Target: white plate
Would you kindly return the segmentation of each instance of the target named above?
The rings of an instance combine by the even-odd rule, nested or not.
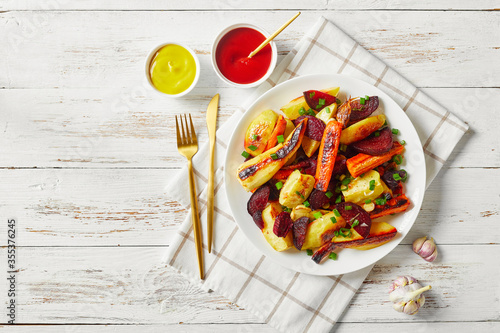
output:
[[[253,244],[265,255],[281,265],[292,270],[313,275],[335,275],[349,273],[371,265],[386,255],[398,245],[411,228],[418,215],[424,195],[425,188],[426,172],[423,151],[419,138],[411,122],[402,109],[386,94],[377,88],[361,80],[343,75],[309,75],[299,77],[282,83],[271,89],[256,100],[244,115],[234,130],[228,146],[225,164],[225,184],[227,197],[233,216],[243,232]],[[396,238],[382,246],[366,251],[350,249],[344,249],[339,252],[337,261],[327,260],[320,264],[315,264],[305,251],[299,251],[294,248],[283,252],[277,252],[267,243],[261,232],[247,212],[247,202],[251,194],[244,190],[237,179],[237,168],[244,160],[240,153],[244,150],[244,136],[248,126],[255,117],[264,110],[269,109],[279,112],[280,108],[294,98],[301,95],[304,91],[314,89],[323,89],[337,86],[341,87],[339,97],[345,102],[347,96],[379,96],[380,104],[379,110],[373,114],[384,113],[391,127],[399,129],[398,139],[406,141],[406,149],[401,167],[408,171],[409,177],[405,185],[405,194],[411,199],[412,204],[406,212],[392,216],[382,217],[376,221],[385,221],[396,227],[398,231]]]

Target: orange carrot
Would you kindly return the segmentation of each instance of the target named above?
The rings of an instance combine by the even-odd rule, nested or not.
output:
[[[280,115],[276,123],[275,127],[267,144],[265,149],[263,150],[265,151],[274,147],[278,144],[278,136],[279,136],[284,134],[287,123],[283,115]]]
[[[276,180],[284,182],[291,174],[295,170],[289,169],[282,169],[280,170],[271,177]]]
[[[399,143],[400,142],[395,142],[392,147],[390,151],[384,154],[376,156],[361,153],[347,160],[347,167],[352,177],[356,177],[368,171],[373,169],[382,164],[390,160],[393,156],[398,154],[402,154],[404,150],[404,146]]]
[[[326,193],[331,178],[338,150],[342,128],[341,124],[334,120],[332,120],[327,123],[321,142],[319,150],[317,166],[315,178],[315,188]]]
[[[410,205],[410,200],[403,194],[389,200],[385,205],[379,206],[381,205],[376,205],[375,209],[370,213],[370,217],[373,219],[380,217],[405,211]]]

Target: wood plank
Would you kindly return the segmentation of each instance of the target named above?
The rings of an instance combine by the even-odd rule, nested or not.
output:
[[[278,0],[228,1],[206,0],[202,1],[198,0],[171,1],[161,2],[146,0],[137,0],[124,2],[117,0],[104,1],[88,0],[81,0],[77,3],[58,0],[50,2],[41,2],[33,0],[5,0],[0,6],[1,10],[194,10],[234,10],[265,9],[280,10],[299,9],[303,10],[314,9],[326,9],[339,11],[344,10],[368,10],[379,9],[383,10],[394,9],[404,9],[417,10],[421,9],[436,10],[489,10],[498,7],[498,3],[493,0],[480,0],[472,2],[465,0],[444,0],[438,2],[429,0],[415,2],[403,1],[359,0],[360,1],[337,0],[333,1],[329,0],[318,1],[314,0]]]
[[[0,195],[3,199],[0,211],[3,216],[16,218],[19,246],[88,246],[167,245],[171,243],[179,225],[188,213],[176,203],[167,199],[165,193],[165,185],[173,170],[155,169],[72,169],[8,170],[2,169],[0,173],[2,184]],[[497,227],[500,210],[498,198],[500,178],[500,169],[444,169],[427,191],[420,214],[403,244],[410,244],[418,237],[429,235],[435,237],[438,244],[481,244],[498,243],[500,231]],[[0,235],[6,234],[6,225],[0,223]],[[6,239],[0,238],[0,245],[6,245]],[[474,232],[479,228],[488,232]]]
[[[154,247],[119,247],[87,248],[77,247],[55,248],[25,247],[18,249],[20,272],[18,276],[18,323],[41,323],[162,324],[194,323],[198,324],[243,323],[261,323],[248,312],[218,296],[216,292],[208,293],[196,288],[175,272],[166,269],[160,262],[166,248]],[[440,245],[440,259],[433,264],[427,263],[412,252],[409,246],[403,244],[377,264],[352,302],[342,321],[359,323],[374,322],[445,322],[452,321],[469,322],[499,320],[500,302],[499,289],[486,287],[480,282],[486,276],[493,277],[499,274],[500,267],[492,264],[500,254],[500,245]],[[426,293],[427,303],[415,317],[396,313],[388,302],[386,290],[391,280],[402,274],[412,274],[423,283],[430,283],[434,289]],[[5,251],[3,247],[0,251],[3,258]]]
[[[127,88],[120,91],[125,93],[141,85],[145,56],[153,47],[166,40],[179,40],[190,46],[199,53],[202,68],[200,86],[221,88],[223,84],[213,73],[210,63],[211,42],[218,32],[229,24],[249,20],[269,30],[275,29],[276,23],[286,21],[291,13],[287,11],[241,12],[228,11],[216,12],[165,11],[157,12],[109,12],[105,11],[19,12],[0,13],[0,24],[5,28],[0,31],[0,39],[7,43],[0,50],[0,72],[7,73],[0,78],[0,88],[59,88],[72,87]],[[467,87],[500,86],[500,49],[497,42],[500,38],[500,29],[491,29],[498,24],[500,11],[470,12],[418,11],[346,11],[340,14],[328,11],[307,11],[281,34],[277,42],[280,53],[287,53],[311,26],[318,16],[323,15],[330,19],[362,45],[418,86],[429,87]],[[203,28],[192,34],[192,22],[198,22]],[[32,52],[36,48],[37,61],[33,61]],[[33,80],[34,76],[44,80]]]
[[[165,100],[147,90],[144,95],[134,95],[127,99],[121,99],[119,89],[0,89],[0,98],[2,109],[0,116],[0,141],[10,143],[0,147],[2,158],[0,166],[7,167],[159,167],[180,168],[186,161],[177,153],[173,115],[191,111],[200,142],[208,142],[204,112],[209,100],[217,92],[221,94],[221,99],[218,122],[220,127],[252,93],[246,89],[198,87],[189,99],[179,100]],[[491,101],[500,100],[500,88],[424,88],[425,92],[469,124],[470,129],[453,152],[451,161],[446,165],[452,167],[500,167],[500,156],[497,152],[500,145],[500,138],[495,131],[500,125],[496,109],[491,107]]]
[[[265,324],[167,324],[163,325],[159,324],[152,325],[46,325],[42,326],[38,325],[20,326],[4,326],[3,329],[18,333],[32,332],[36,328],[37,332],[42,333],[69,332],[113,332],[134,333],[140,331],[145,333],[163,331],[170,333],[205,333],[209,332],[220,333],[249,333],[253,332],[272,333],[280,332]],[[431,322],[429,323],[340,323],[336,325],[335,333],[383,332],[406,332],[407,330],[413,332],[442,333],[443,331],[464,332],[470,332],[477,331],[483,333],[497,333],[500,329],[500,322],[451,322],[443,323]]]

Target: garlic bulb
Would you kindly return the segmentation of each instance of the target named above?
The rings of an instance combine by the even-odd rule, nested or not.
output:
[[[396,311],[411,315],[416,314],[421,306],[423,306],[425,302],[425,297],[421,294],[424,292],[431,289],[431,286],[422,287],[415,278],[408,276],[401,276],[394,280],[389,289],[389,298],[393,303],[393,307]]]
[[[432,237],[429,239],[425,236],[415,240],[413,244],[413,251],[423,258],[425,260],[429,262],[433,262],[437,257],[438,253],[437,251],[437,247]]]

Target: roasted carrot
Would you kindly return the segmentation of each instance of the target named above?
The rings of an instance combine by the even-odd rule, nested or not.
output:
[[[315,189],[326,192],[332,176],[339,145],[342,128],[342,124],[334,120],[332,120],[327,123],[321,142],[319,150],[317,166],[315,178]]]
[[[264,151],[265,151],[274,147],[278,144],[278,136],[282,135],[284,134],[287,123],[283,115],[280,115],[277,121],[273,131]]]
[[[373,219],[383,216],[402,212],[406,210],[410,205],[410,200],[403,194],[400,195],[389,200],[387,202],[385,205],[376,205],[374,210],[370,213],[370,217]]]
[[[286,181],[286,180],[294,170],[290,169],[282,169],[277,172],[277,173],[273,175],[272,179],[274,179],[278,181]]]
[[[347,167],[352,177],[357,177],[362,174],[377,167],[382,164],[390,160],[394,155],[401,154],[404,150],[404,146],[399,143],[400,142],[395,142],[391,150],[384,154],[378,156],[365,154],[361,153],[347,160]]]

